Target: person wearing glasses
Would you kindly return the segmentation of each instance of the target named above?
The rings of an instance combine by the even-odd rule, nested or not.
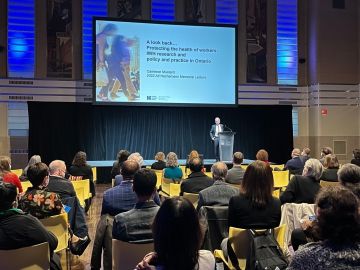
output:
[[[70,180],[69,180],[65,178],[66,172],[66,166],[64,161],[60,160],[53,160],[49,165],[49,169],[50,173],[49,182],[47,188],[50,191],[58,194],[62,198],[60,199],[71,197],[75,197],[76,195],[73,185]]]

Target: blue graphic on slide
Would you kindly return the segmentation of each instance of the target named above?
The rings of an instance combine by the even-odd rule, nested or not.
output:
[[[236,78],[236,27],[198,26],[115,21],[96,20],[96,26],[96,82],[96,102],[147,103],[228,105],[235,104]]]

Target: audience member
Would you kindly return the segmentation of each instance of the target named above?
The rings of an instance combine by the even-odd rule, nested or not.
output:
[[[180,180],[183,176],[183,174],[181,168],[179,168],[178,159],[177,155],[173,152],[169,152],[166,159],[167,159],[166,163],[167,167],[164,170],[164,178],[166,178],[176,180]]]
[[[266,163],[269,163],[269,156],[267,151],[263,149],[261,149],[257,152],[256,157],[256,159],[262,161]]]
[[[300,158],[305,165],[305,163],[310,157],[310,155],[311,151],[310,148],[306,147],[305,148],[304,147],[300,156]]]
[[[22,248],[46,242],[49,244],[51,269],[61,269],[61,266],[59,258],[54,252],[58,244],[58,238],[52,233],[47,231],[38,219],[30,215],[26,214],[21,210],[14,207],[17,194],[16,188],[14,185],[0,181],[0,250],[9,250]],[[21,260],[21,256],[17,259]]]
[[[162,169],[166,168],[165,155],[163,152],[157,152],[155,156],[155,158],[156,162],[155,162],[151,165],[151,169],[156,170],[164,170]]]
[[[66,166],[63,160],[55,160],[50,163],[49,167],[50,175],[49,182],[47,188],[48,191],[56,193],[62,198],[60,199],[71,197],[76,197],[76,194],[74,188],[72,184],[69,180],[65,178],[66,170]]]
[[[15,185],[17,188],[19,193],[22,193],[23,191],[22,185],[17,175],[11,172],[11,159],[7,156],[0,156],[0,177],[2,177],[3,181]]]
[[[301,175],[304,167],[304,164],[300,157],[300,149],[296,148],[295,147],[292,151],[291,155],[291,159],[287,161],[284,168],[285,170],[289,170],[290,174],[299,175]]]
[[[198,211],[203,206],[212,206],[216,205],[223,206],[228,206],[230,198],[238,194],[239,193],[239,189],[232,186],[224,182],[227,174],[227,165],[223,162],[217,162],[213,164],[211,170],[212,174],[215,181],[213,185],[199,192],[199,199],[197,209]]]
[[[215,269],[215,260],[211,252],[207,250],[200,250],[202,242],[203,236],[197,214],[191,202],[181,197],[174,197],[164,201],[159,210],[155,218],[153,226],[154,246],[154,252],[146,255],[142,262],[137,265],[136,269],[154,269],[149,266],[154,265],[156,269],[171,270],[193,270],[191,269],[204,270]]]
[[[22,175],[19,177],[21,181],[25,181],[29,180],[27,178],[27,171],[30,166],[41,162],[41,157],[38,155],[33,155],[29,160],[27,165],[24,169]]]
[[[228,226],[247,229],[264,229],[277,227],[280,223],[281,215],[281,205],[280,200],[272,196],[274,184],[272,171],[269,165],[261,161],[255,161],[248,166],[245,172],[239,195],[232,197],[229,203]],[[227,258],[227,238],[222,241],[221,246]]]
[[[317,219],[314,229],[317,233],[322,241],[313,242],[305,245],[296,252],[287,269],[291,270],[334,269],[360,269],[360,227],[359,200],[351,191],[341,186],[329,187],[322,189],[317,197],[316,201],[317,209],[316,213]]]
[[[116,160],[113,164],[112,170],[111,171],[111,175],[112,179],[115,179],[115,176],[120,174],[120,172],[123,162],[127,160],[130,154],[127,150],[120,150],[117,155]]]
[[[27,168],[27,177],[32,185],[21,197],[19,201],[19,208],[35,217],[39,219],[43,219],[51,216],[60,214],[63,210],[63,206],[61,201],[59,195],[53,192],[46,191],[46,188],[49,182],[49,169],[47,165],[43,163],[37,163]]]
[[[338,182],[338,178],[337,173],[339,169],[339,163],[337,158],[336,155],[332,154],[328,154],[330,155],[325,156],[324,161],[324,169],[322,175],[320,179],[326,181]]]
[[[323,171],[323,167],[319,160],[310,158],[306,161],[303,172],[302,176],[298,175],[293,176],[288,185],[285,191],[280,195],[280,199],[282,204],[287,203],[306,203],[313,204],[315,200],[316,195],[320,189],[320,185],[319,181]]]
[[[332,154],[333,150],[332,152],[332,148],[329,147],[325,147],[321,149],[320,157],[319,162],[320,160],[321,164],[324,164],[326,154],[327,155]]]
[[[116,239],[128,242],[132,242],[148,240],[152,240],[152,224],[159,207],[153,200],[153,197],[156,191],[156,184],[157,180],[156,175],[151,169],[140,169],[134,176],[133,185],[133,189],[137,197],[137,202],[134,208],[126,212],[119,213],[114,219],[112,236]]]
[[[203,167],[203,163],[199,157],[195,158],[194,158],[189,161],[189,168],[191,172],[186,180],[182,181],[180,188],[181,188],[181,192],[180,195],[182,196],[184,192],[191,193],[198,193],[202,190],[213,185],[214,181],[209,177],[202,172]]]
[[[186,161],[185,170],[187,174],[187,169],[189,169],[189,164],[191,160],[195,158],[199,158],[201,159],[199,154],[198,151],[194,150],[192,150],[189,154],[187,159]]]
[[[338,179],[340,182],[340,184],[347,188],[349,188],[360,200],[360,167],[354,164],[344,164],[338,171]]]
[[[80,151],[75,154],[74,158],[70,167],[68,171],[70,175],[69,178],[72,181],[80,180],[89,179],[89,186],[90,192],[93,198],[96,194],[95,193],[95,186],[93,180],[93,176],[92,167],[87,164],[87,156],[85,152]],[[88,212],[89,208],[91,204],[91,198],[85,200],[85,212]]]
[[[141,153],[136,152],[131,154],[130,154],[127,160],[133,161],[139,164],[139,170],[143,165],[143,157],[139,154]],[[123,179],[123,177],[120,170],[120,174],[119,174],[115,177],[114,186],[116,186],[120,184]]]
[[[240,185],[243,179],[245,171],[242,167],[241,165],[243,161],[244,157],[242,153],[240,152],[235,152],[233,155],[233,167],[229,170],[225,179],[226,182],[232,184],[238,184]]]
[[[353,152],[353,160],[352,158],[351,163],[356,165],[359,166],[360,166],[360,149],[354,149]]]

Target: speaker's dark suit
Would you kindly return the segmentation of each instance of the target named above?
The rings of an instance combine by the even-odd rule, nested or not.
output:
[[[216,161],[218,161],[220,160],[219,147],[219,137],[217,136],[215,136],[216,130],[216,124],[213,124],[210,131],[210,136],[213,141],[214,145],[214,150]],[[220,124],[220,132],[223,132],[224,130],[224,128],[222,124]]]

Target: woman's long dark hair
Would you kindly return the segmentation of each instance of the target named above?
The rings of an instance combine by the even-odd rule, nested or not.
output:
[[[72,162],[72,165],[80,167],[86,166],[87,164],[87,157],[85,152],[80,151],[76,153]]]
[[[272,171],[271,167],[267,163],[258,160],[250,164],[247,168],[245,172],[241,187],[241,191],[252,203],[252,205],[258,208],[264,208],[268,202],[272,199],[272,195],[274,183]]]
[[[126,150],[120,150],[117,155],[117,160],[119,164],[121,164],[128,159],[128,158],[130,154],[130,152]]]
[[[186,199],[179,197],[175,197],[166,200],[161,206],[155,218],[153,225],[154,247],[158,257],[158,264],[164,266],[164,269],[169,270],[195,270],[198,263],[198,252],[201,246],[202,234],[197,213],[191,202]]]

